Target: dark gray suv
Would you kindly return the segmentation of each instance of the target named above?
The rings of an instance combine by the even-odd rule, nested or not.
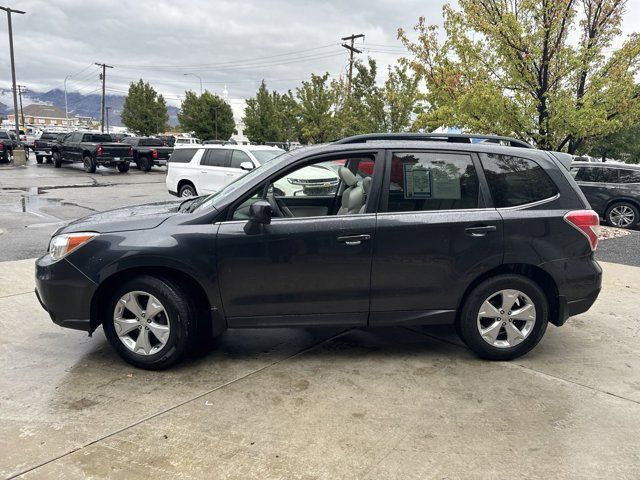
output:
[[[640,221],[640,166],[614,163],[572,162],[571,173],[593,208],[609,225],[621,228],[631,228],[637,225]]]
[[[303,326],[364,327],[368,326],[453,324],[466,344],[482,358],[506,360],[525,354],[540,341],[549,323],[560,327],[569,317],[589,310],[601,289],[601,270],[593,255],[597,242],[598,219],[569,173],[566,157],[534,149],[515,140],[492,137],[478,139],[459,135],[379,135],[356,136],[332,144],[288,152],[254,169],[213,195],[180,201],[113,210],[78,220],[58,230],[51,239],[48,253],[36,261],[36,294],[55,324],[91,332],[102,325],[109,342],[127,362],[148,369],[166,368],[197,345],[228,328]],[[340,184],[325,195],[285,194],[273,185],[296,177],[296,172],[313,164],[336,170]]]

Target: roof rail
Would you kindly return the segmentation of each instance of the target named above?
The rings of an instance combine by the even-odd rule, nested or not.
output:
[[[510,137],[493,135],[469,134],[439,133],[375,133],[373,134],[364,134],[344,138],[334,142],[336,144],[343,144],[366,143],[370,141],[383,141],[387,140],[404,141],[429,141],[455,143],[473,143],[473,140],[480,140],[489,143],[507,144],[509,146],[524,148],[535,148],[527,142]]]

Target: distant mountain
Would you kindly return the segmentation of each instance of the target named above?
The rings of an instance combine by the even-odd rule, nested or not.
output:
[[[89,116],[100,120],[101,112],[101,95],[97,94],[83,94],[76,92],[68,92],[67,96],[68,106],[70,116],[76,115],[81,116]],[[43,93],[27,90],[23,94],[23,106],[33,103],[51,104],[63,110],[65,109],[64,90],[55,89]],[[123,126],[120,117],[125,97],[124,96],[107,94],[105,98],[105,105],[111,107],[109,111],[109,124],[113,126]],[[169,120],[170,125],[178,125],[177,115],[179,108],[172,106],[168,106]],[[13,108],[0,102],[0,115],[6,116],[7,113],[13,112]],[[11,95],[11,90],[0,90],[0,98],[4,100]]]

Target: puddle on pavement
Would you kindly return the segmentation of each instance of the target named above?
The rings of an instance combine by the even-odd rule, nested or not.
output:
[[[16,211],[24,213],[30,213],[40,217],[55,221],[61,221],[63,220],[50,214],[42,212],[41,209],[45,207],[56,206],[60,206],[62,202],[60,199],[55,199],[43,197],[41,195],[48,192],[40,187],[33,187],[28,189],[27,193],[22,196],[16,207]]]

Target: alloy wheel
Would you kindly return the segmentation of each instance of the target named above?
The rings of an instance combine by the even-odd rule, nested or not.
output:
[[[609,219],[612,224],[617,227],[624,228],[631,226],[635,220],[635,214],[632,208],[626,205],[619,205],[612,208],[609,214]]]
[[[115,331],[121,342],[131,351],[140,355],[152,355],[160,351],[167,343],[170,333],[170,328],[168,315],[163,305],[155,296],[143,291],[132,291],[123,295],[118,301],[114,310],[113,319]]]
[[[477,317],[477,328],[483,340],[494,347],[503,348],[508,348],[516,346],[526,339],[533,329],[536,321],[536,311],[534,303],[525,293],[514,289],[505,289],[494,293],[481,304]]]

